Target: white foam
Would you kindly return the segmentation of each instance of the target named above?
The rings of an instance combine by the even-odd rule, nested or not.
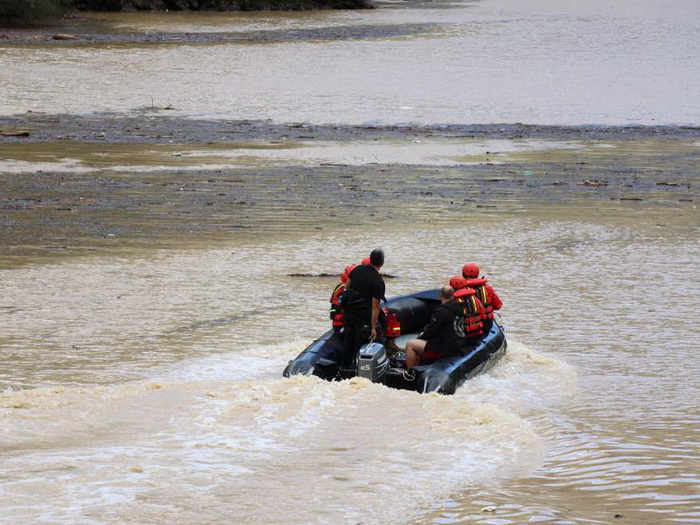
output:
[[[431,502],[467,487],[481,486],[532,471],[545,454],[537,433],[498,392],[537,380],[553,380],[566,365],[513,343],[513,353],[489,374],[468,382],[455,396],[425,395],[392,389],[360,379],[330,383],[314,377],[279,378],[282,363],[301,348],[299,342],[254,349],[211,357],[199,362],[200,376],[194,361],[161,375],[158,381],[136,382],[117,386],[50,389],[14,392],[0,395],[3,428],[2,449],[24,449],[1,467],[9,500],[23,502],[0,508],[10,524],[47,511],[46,486],[52,486],[52,512],[44,520],[157,523],[171,517],[173,501],[177,503],[179,521],[196,518],[217,522],[233,514],[242,522],[291,523],[385,523],[405,520]],[[257,373],[248,374],[231,371],[248,359],[258,359]],[[35,465],[29,476],[24,469]]]

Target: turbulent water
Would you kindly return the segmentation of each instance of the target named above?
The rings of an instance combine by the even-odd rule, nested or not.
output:
[[[388,283],[391,295],[436,285],[457,268],[467,254],[479,254],[507,304],[503,311],[510,341],[509,354],[491,373],[467,383],[453,398],[391,390],[359,380],[331,384],[312,379],[280,380],[280,369],[326,324],[323,314],[332,280],[283,277],[288,271],[319,272],[363,256],[365,236],[346,232],[340,239],[307,238],[302,241],[234,245],[226,248],[131,259],[107,259],[3,272],[3,368],[1,466],[3,522],[112,523],[251,523],[300,523],[481,522],[479,508],[495,502],[518,524],[529,517],[574,522],[606,522],[619,512],[639,523],[697,516],[697,473],[698,327],[689,324],[700,285],[686,273],[700,258],[692,230],[669,236],[661,227],[615,226],[533,218],[435,230],[372,231],[388,252],[387,271],[400,277]],[[649,275],[659,276],[659,285],[677,293],[661,294],[647,282]]]
[[[426,202],[417,220],[316,231],[291,214],[284,235],[233,238],[193,249],[129,250],[0,268],[0,523],[113,524],[347,523],[480,524],[700,523],[700,329],[695,321],[700,285],[697,204],[659,201],[611,210],[583,197],[564,207],[545,202],[491,213],[464,213],[464,221],[440,222],[444,209]],[[186,116],[271,118],[283,122],[379,122],[699,123],[700,16],[693,2],[569,2],[486,0],[438,9],[392,7],[371,12],[269,15],[118,16],[113,21],[124,31],[240,31],[437,22],[435,32],[400,39],[193,46],[0,46],[0,112],[11,115],[29,109],[52,112],[128,111],[146,105],[151,95]],[[502,313],[509,343],[507,356],[488,373],[466,383],[454,396],[418,395],[356,380],[330,383],[310,378],[281,379],[285,364],[328,327],[327,306],[336,279],[288,276],[338,271],[380,245],[386,249],[387,296],[438,286],[470,259],[479,261],[504,301]],[[440,144],[438,149],[356,142],[328,152],[319,144],[305,152],[268,152],[273,157],[308,167],[339,159],[360,166],[375,162],[432,164],[436,171],[457,154],[481,154],[488,145]],[[127,162],[131,150],[56,153],[56,145],[3,164],[2,177],[15,177],[69,157],[82,162],[51,164],[48,168],[78,172],[99,169],[157,171],[158,151]],[[232,166],[217,156],[203,170]],[[524,150],[538,145],[519,142],[498,149]]]

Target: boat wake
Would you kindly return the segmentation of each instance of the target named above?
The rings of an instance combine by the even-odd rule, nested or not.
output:
[[[519,342],[511,343],[508,354],[490,373],[467,382],[453,397],[389,389],[360,378],[332,383],[313,377],[279,378],[279,370],[303,347],[304,341],[249,349],[187,362],[163,371],[157,379],[119,385],[26,390],[1,394],[0,474],[5,484],[0,511],[6,523],[53,521],[80,523],[173,523],[246,523],[393,523],[406,521],[430,505],[459,491],[491,485],[503,479],[526,475],[538,467],[546,451],[528,416],[533,410],[544,410],[575,391],[575,374],[563,361],[532,351]],[[50,504],[44,495],[51,486]]]

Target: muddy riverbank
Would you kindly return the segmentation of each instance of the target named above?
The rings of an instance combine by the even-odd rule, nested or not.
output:
[[[269,120],[221,120],[169,117],[166,113],[176,108],[155,105],[142,107],[131,115],[114,114],[76,115],[54,115],[29,112],[25,114],[0,118],[0,144],[12,143],[74,141],[101,143],[146,143],[155,144],[168,140],[180,143],[201,143],[220,142],[234,139],[295,140],[309,139],[318,140],[378,140],[398,138],[453,137],[492,139],[617,140],[655,138],[700,140],[700,126],[616,126],[594,125],[568,126],[522,124],[428,125],[358,125],[295,123],[276,123]],[[21,137],[2,136],[21,131],[28,131],[30,135]]]
[[[325,42],[330,41],[391,39],[433,34],[439,30],[438,24],[423,23],[373,26],[345,26],[305,29],[290,29],[229,32],[231,31],[211,32],[151,32],[147,33],[113,32],[95,32],[81,25],[64,25],[48,28],[0,29],[0,45],[41,45],[70,46],[95,44],[110,45],[125,45],[148,44],[160,45],[171,44],[201,45],[222,44],[242,44],[294,42]]]
[[[409,224],[418,217],[426,224],[461,224],[473,216],[516,217],[534,208],[563,209],[575,202],[585,218],[590,208],[614,221],[616,214],[637,215],[653,222],[655,210],[667,216],[658,222],[659,229],[688,224],[682,217],[696,209],[699,197],[695,169],[700,159],[699,129],[691,127],[571,127],[508,125],[474,126],[328,126],[305,124],[276,124],[264,121],[225,122],[150,116],[31,115],[0,119],[0,131],[11,134],[27,130],[29,137],[0,136],[0,160],[5,172],[0,179],[0,258],[4,267],[47,261],[62,257],[129,249],[149,251],[164,247],[206,245],[230,238],[263,234],[282,237],[291,233],[341,230],[349,227]],[[425,148],[425,158],[381,162],[383,153],[397,148],[407,152]],[[323,146],[339,152],[335,163],[306,157]],[[430,156],[446,143],[463,155],[447,155],[439,164]],[[380,142],[376,159],[356,159],[353,148],[364,151]],[[533,143],[532,149],[512,152],[510,145]],[[677,209],[678,224],[669,225],[668,210]]]

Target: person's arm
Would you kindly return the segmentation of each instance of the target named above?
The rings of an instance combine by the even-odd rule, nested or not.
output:
[[[499,310],[502,306],[502,302],[498,295],[496,293],[494,289],[489,285],[488,284],[486,290],[489,295],[490,295],[491,303],[492,306],[494,310]]]
[[[439,310],[434,313],[431,319],[430,323],[422,333],[418,337],[419,339],[426,340],[430,340],[434,338],[441,330],[445,320],[444,315],[443,316],[440,308]]]
[[[377,327],[379,318],[380,306],[380,302],[385,294],[385,287],[383,281],[380,276],[379,281],[379,285],[373,288],[372,292],[372,296],[371,303],[372,301],[371,324],[371,339],[375,340],[377,336]]]
[[[372,300],[371,326],[371,339],[375,340],[377,336],[377,329],[380,307],[380,303],[379,299],[373,297]]]

